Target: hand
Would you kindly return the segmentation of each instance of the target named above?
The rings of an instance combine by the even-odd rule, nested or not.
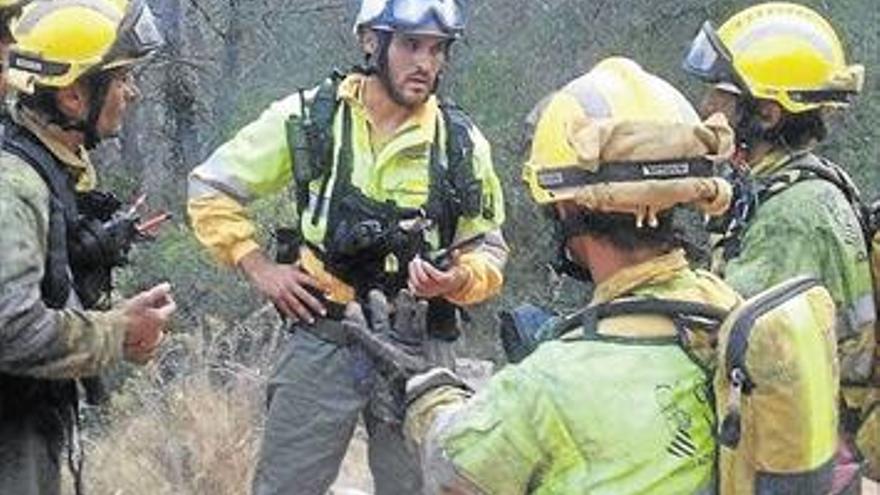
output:
[[[353,339],[361,344],[375,361],[382,373],[395,379],[408,377],[427,369],[428,365],[423,356],[422,346],[426,333],[427,302],[423,300],[419,301],[406,291],[401,291],[395,301],[397,307],[392,320],[390,305],[382,292],[375,289],[368,294],[369,324],[360,305],[354,301],[348,304],[343,323],[349,330]]]
[[[270,300],[282,314],[295,322],[302,321],[312,324],[318,316],[326,316],[326,309],[316,294],[321,294],[323,290],[319,282],[301,269],[298,265],[278,264],[268,259],[261,251],[257,250],[246,255],[239,261],[239,265],[251,283],[262,295]]]
[[[142,292],[123,302],[122,309],[127,321],[123,349],[123,355],[126,360],[138,364],[144,364],[153,358],[164,337],[164,331],[176,306],[171,293],[171,286],[167,283],[162,283],[146,291]]]
[[[408,264],[409,274],[408,287],[410,292],[417,297],[426,298],[442,297],[461,289],[467,281],[468,273],[465,269],[458,266],[454,262],[448,270],[441,270],[422,258],[417,256]]]

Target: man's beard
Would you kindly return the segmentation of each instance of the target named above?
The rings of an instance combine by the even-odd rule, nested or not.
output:
[[[436,88],[437,84],[436,79],[432,91],[416,101],[408,100],[393,82],[390,75],[387,64],[382,66],[377,70],[377,74],[387,93],[392,100],[397,104],[408,109],[413,109],[425,103]]]

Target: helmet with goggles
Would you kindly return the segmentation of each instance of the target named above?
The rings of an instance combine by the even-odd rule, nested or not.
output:
[[[365,28],[382,31],[395,32],[400,31],[412,34],[430,35],[456,39],[462,36],[466,22],[466,0],[363,0],[354,24],[355,35]]]
[[[831,25],[818,13],[804,6],[781,2],[770,2],[747,8],[730,18],[716,31],[710,22],[705,22],[691,44],[683,62],[683,69],[707,82],[718,85],[719,89],[776,102],[789,112],[799,113],[822,107],[841,107],[849,104],[853,96],[861,91],[864,78],[864,68],[860,65],[847,65],[840,40]]]
[[[138,62],[157,50],[163,42],[150,9],[144,0],[37,0],[26,6],[21,15],[11,26],[17,42],[10,50],[8,64],[8,78],[11,85],[22,92],[32,92],[35,86],[53,87],[58,88],[68,86],[84,75],[104,71]]]

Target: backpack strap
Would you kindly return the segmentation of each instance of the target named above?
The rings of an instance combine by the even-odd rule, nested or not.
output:
[[[435,136],[431,152],[429,197],[426,206],[427,214],[438,223],[441,245],[448,246],[453,242],[458,219],[464,217],[474,217],[482,212],[490,219],[494,214],[491,202],[482,206],[482,184],[475,178],[473,164],[474,144],[470,134],[475,126],[469,116],[451,100],[445,99],[440,102],[440,108],[443,119],[446,137],[446,152],[444,157],[439,151],[439,131]]]
[[[347,75],[335,69],[330,76],[322,82],[313,98],[306,98],[305,89],[298,89],[300,108],[300,114],[291,116],[285,123],[288,145],[293,163],[295,184],[295,197],[298,215],[307,208],[309,199],[309,184],[317,178],[324,177],[323,191],[326,187],[332,167],[334,147],[333,138],[333,122],[339,102],[337,98],[338,85]]]
[[[842,192],[854,211],[862,228],[865,238],[869,240],[878,227],[873,221],[872,208],[863,202],[860,191],[846,171],[835,163],[806,151],[802,151],[792,155],[781,171],[765,178],[755,178],[748,175],[741,175],[734,177],[734,201],[731,216],[727,221],[724,238],[721,242],[724,259],[728,260],[736,257],[740,254],[741,239],[758,208],[773,197],[794,185],[805,180],[821,179],[831,183]]]
[[[599,322],[604,319],[627,315],[656,315],[670,318],[675,325],[678,334],[677,341],[688,354],[687,341],[684,331],[690,329],[711,333],[716,332],[728,314],[727,310],[710,304],[672,299],[644,298],[629,298],[611,301],[588,307],[560,320],[553,332],[557,337],[581,328],[580,340],[595,340],[603,338],[598,332]],[[700,367],[706,364],[698,361]]]
[[[49,219],[48,250],[44,275],[41,285],[42,298],[48,307],[56,309],[62,308],[66,304],[72,285],[68,252],[68,232],[76,225],[79,215],[77,205],[73,178],[57,160],[38,140],[31,132],[19,125],[7,122],[3,138],[2,149],[20,158],[31,167],[42,179],[50,191],[49,205],[50,209]]]

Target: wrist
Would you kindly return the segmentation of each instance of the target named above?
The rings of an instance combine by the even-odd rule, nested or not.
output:
[[[242,271],[247,278],[252,281],[259,278],[259,274],[263,271],[272,263],[264,253],[260,249],[255,249],[240,258],[237,263],[238,268]]]

